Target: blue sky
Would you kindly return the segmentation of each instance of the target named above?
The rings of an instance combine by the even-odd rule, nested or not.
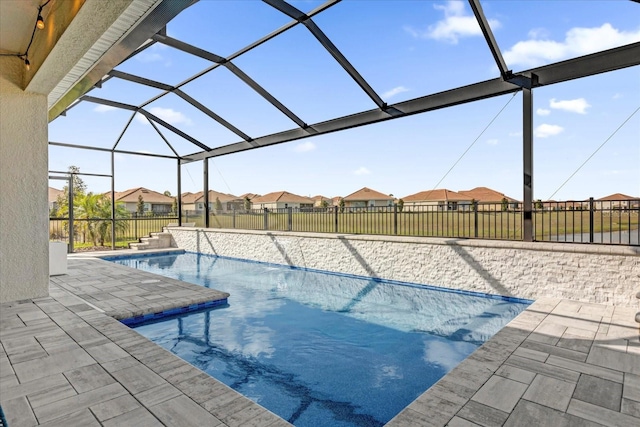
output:
[[[518,93],[345,131],[216,158],[210,161],[209,187],[235,195],[285,190],[302,195],[344,196],[365,186],[400,197],[436,187],[457,191],[485,185],[517,199],[522,199],[522,98]],[[346,0],[313,18],[385,102],[393,103],[497,77],[498,71],[466,1],[350,1]],[[562,200],[601,197],[618,192],[640,197],[640,111],[631,116],[640,106],[640,66],[534,90],[534,198]],[[515,72],[640,40],[640,4],[625,0],[587,1],[482,1],[483,7],[509,68]],[[314,123],[376,107],[303,25],[298,26],[232,61],[308,124]],[[226,57],[290,21],[288,17],[259,1],[201,1],[180,14],[167,28],[168,35]],[[293,128],[295,124],[222,66],[181,88],[253,138]],[[83,102],[49,125],[49,141],[112,147],[128,120],[131,113]],[[209,66],[209,62],[158,44],[119,66],[119,70],[174,85]],[[237,142],[238,137],[171,93],[147,106],[149,111],[211,147]],[[120,154],[116,156],[116,191],[140,186],[176,194],[176,161]],[[66,170],[69,165],[79,166],[82,172],[110,174],[109,153],[50,147],[50,170]],[[143,117],[136,117],[117,147],[124,150],[171,154],[170,150]],[[160,92],[113,78],[90,95],[138,105]],[[182,166],[182,190],[194,192],[203,189],[202,162]],[[164,128],[160,130],[181,155],[201,150]],[[110,179],[85,177],[91,191],[109,191]],[[318,1],[294,1],[293,5],[306,13],[323,3]],[[594,156],[562,187],[563,183],[604,143]],[[60,187],[59,181],[50,181],[51,186]]]

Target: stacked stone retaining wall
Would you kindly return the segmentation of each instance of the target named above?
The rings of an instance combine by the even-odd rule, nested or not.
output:
[[[170,229],[175,245],[188,251],[358,275],[426,284],[450,288],[525,298],[534,300],[543,296],[623,306],[638,307],[638,300],[634,297],[640,288],[640,248],[634,247],[533,242],[521,242],[356,235],[199,229],[179,227]]]

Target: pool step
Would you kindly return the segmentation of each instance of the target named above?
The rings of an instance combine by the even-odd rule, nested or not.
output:
[[[150,237],[145,237],[138,239],[141,241],[138,243],[130,243],[129,245],[131,249],[140,250],[169,248],[173,247],[172,242],[172,237],[171,233],[161,232],[155,232],[150,234]]]

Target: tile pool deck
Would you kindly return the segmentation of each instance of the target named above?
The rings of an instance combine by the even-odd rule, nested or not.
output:
[[[143,337],[116,320],[221,298],[227,294],[88,257],[69,257],[69,274],[50,278],[50,297],[0,304],[0,401],[10,426],[161,426],[286,426],[287,422]],[[640,425],[640,340],[634,309],[554,299],[543,299],[536,302],[388,423],[389,426],[492,426],[547,425],[551,426]]]

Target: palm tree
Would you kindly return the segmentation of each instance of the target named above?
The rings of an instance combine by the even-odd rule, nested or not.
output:
[[[78,199],[74,208],[74,217],[84,220],[82,227],[95,246],[99,245],[103,246],[108,234],[110,227],[110,221],[106,220],[111,218],[111,200],[103,194],[94,194],[90,192]],[[128,213],[122,204],[117,202],[115,212],[116,219],[121,218],[128,218]],[[115,221],[116,231],[125,231],[128,227],[128,223],[124,221]]]

